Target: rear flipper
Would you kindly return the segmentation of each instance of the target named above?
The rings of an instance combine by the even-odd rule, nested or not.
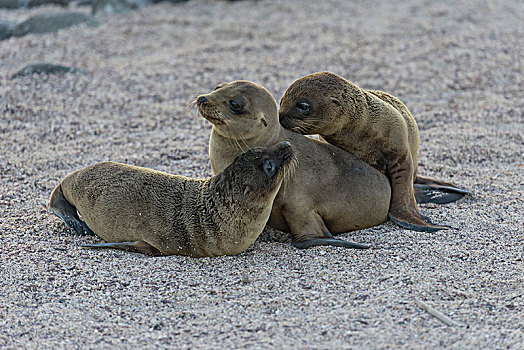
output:
[[[74,230],[77,234],[82,235],[95,235],[95,233],[89,228],[85,222],[81,221],[77,213],[76,209],[65,197],[61,188],[60,183],[52,192],[49,205],[52,212],[65,222],[66,225]]]
[[[396,224],[404,228],[411,230],[425,232],[435,232],[441,230],[450,228],[449,226],[443,225],[439,225],[432,223],[430,219],[422,214],[418,209],[416,199],[414,194],[412,157],[408,154],[403,154],[391,159],[386,174],[390,180],[391,184],[391,201],[388,216]]]
[[[132,241],[128,242],[108,243],[90,244],[81,245],[82,248],[95,249],[106,249],[106,248],[122,250],[133,252],[141,253],[153,256],[161,256],[165,255],[157,249],[146,242],[142,241]]]
[[[423,185],[414,183],[414,193],[417,203],[420,204],[428,203],[443,204],[454,202],[460,199],[471,192],[461,192],[451,189],[443,187],[434,187],[430,185]]]
[[[332,246],[348,248],[363,249],[367,249],[371,246],[364,244],[362,244],[350,241],[346,241],[338,239],[332,238],[314,238],[305,241],[297,242],[293,242],[293,244],[296,248],[303,249],[318,246]]]
[[[458,187],[450,183],[445,182],[420,176],[417,176],[414,182],[414,192],[417,203],[430,203],[443,204],[457,201],[467,194],[472,194],[472,192],[466,190]]]

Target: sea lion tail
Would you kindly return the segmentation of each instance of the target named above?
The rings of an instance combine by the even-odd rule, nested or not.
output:
[[[52,212],[65,222],[66,225],[74,230],[77,234],[82,235],[95,235],[93,231],[79,218],[76,208],[67,200],[63,192],[60,184],[55,187],[52,193],[50,199],[49,208],[51,212]]]

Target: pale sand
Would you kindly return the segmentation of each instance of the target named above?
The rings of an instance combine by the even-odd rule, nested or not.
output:
[[[91,28],[83,26],[53,34],[31,35],[0,42],[0,203],[1,207],[0,348],[156,348],[310,348],[314,349],[373,348],[524,348],[524,236],[523,229],[524,129],[523,68],[524,6],[521,0],[460,2],[456,1],[351,1],[228,2],[195,0],[178,6],[162,4],[122,15],[97,17],[102,26]],[[372,250],[360,251],[323,247],[301,251],[291,247],[288,236],[271,230],[240,256],[198,259],[178,257],[153,258],[125,252],[81,250],[78,245],[98,239],[74,236],[46,208],[50,191],[69,172],[97,161],[112,160],[195,177],[212,176],[206,148],[211,126],[186,108],[189,100],[222,82],[245,78],[265,85],[278,101],[288,85],[301,76],[320,70],[333,71],[368,89],[380,89],[396,95],[408,105],[420,125],[420,174],[454,182],[475,192],[474,196],[446,206],[426,205],[421,209],[437,223],[448,223],[460,229],[431,234],[408,231],[387,223],[375,228],[344,234],[343,238],[372,244]],[[38,62],[62,63],[90,73],[8,79],[26,64]],[[449,327],[417,306],[416,297],[469,328]],[[21,20],[54,7],[0,12],[0,19]]]

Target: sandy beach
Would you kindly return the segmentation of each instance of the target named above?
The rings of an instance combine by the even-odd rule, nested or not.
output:
[[[524,45],[524,6],[521,0],[485,1],[247,1],[236,2],[195,0],[180,4],[161,3],[122,14],[96,16],[99,26],[82,25],[48,34],[31,34],[0,41],[0,343],[2,349],[213,348],[236,349],[390,349],[395,348],[524,349]],[[198,178],[212,177],[207,148],[211,125],[188,107],[195,96],[213,90],[218,83],[241,79],[261,83],[279,100],[287,87],[302,75],[325,70],[339,74],[366,89],[384,90],[400,98],[414,114],[420,130],[419,174],[455,183],[475,193],[448,205],[420,205],[423,212],[435,221],[458,228],[432,233],[410,232],[389,222],[373,228],[341,234],[341,238],[370,244],[372,249],[361,251],[331,247],[298,250],[291,245],[290,235],[267,228],[254,245],[238,256],[199,259],[174,256],[156,258],[114,250],[94,251],[79,248],[80,244],[100,242],[97,238],[76,236],[46,208],[51,191],[69,172],[97,162],[110,160]],[[83,72],[10,78],[27,64],[41,62],[72,66]],[[72,5],[68,9],[55,6],[0,11],[0,19],[19,22],[41,12],[74,10],[90,14],[90,8]],[[450,327],[418,306],[419,299],[462,325]]]

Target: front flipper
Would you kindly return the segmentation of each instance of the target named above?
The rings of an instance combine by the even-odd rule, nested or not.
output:
[[[473,194],[472,192],[458,187],[450,183],[421,176],[416,176],[414,183],[414,190],[416,199],[418,203],[430,203],[443,204],[457,201],[467,194]]]
[[[395,217],[389,212],[389,219],[397,225],[403,228],[415,231],[424,232],[436,232],[442,230],[449,229],[453,229],[453,227],[446,225],[437,225],[430,223],[418,218],[414,215],[408,219],[399,218]]]
[[[286,222],[290,228],[291,233],[293,237],[293,244],[296,248],[303,249],[318,246],[334,246],[347,248],[364,249],[370,248],[370,246],[350,241],[346,241],[334,238],[326,226],[323,219],[318,212],[312,210],[304,212],[305,211],[296,210],[298,211],[287,211],[283,213]]]
[[[293,245],[297,248],[301,249],[305,249],[317,246],[332,246],[348,248],[363,249],[367,249],[371,246],[364,244],[362,244],[350,241],[346,241],[338,239],[332,238],[314,238],[305,241],[299,242],[293,242]]]
[[[106,248],[123,250],[133,252],[141,253],[154,256],[161,256],[165,255],[157,249],[146,242],[142,241],[132,241],[128,242],[113,242],[109,243],[89,244],[81,245],[82,248],[95,249],[106,249]]]

